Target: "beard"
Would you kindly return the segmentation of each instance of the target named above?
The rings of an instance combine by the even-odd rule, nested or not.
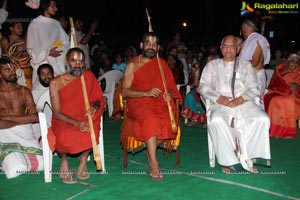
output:
[[[157,52],[153,49],[146,49],[148,50],[143,50],[142,53],[143,57],[145,57],[151,59],[154,57],[155,57],[155,56]]]
[[[47,87],[49,87],[50,83],[50,80],[52,79],[48,78],[43,80],[39,79],[39,80],[42,86]]]
[[[79,77],[84,73],[85,69],[85,67],[79,68],[81,67],[71,67],[68,65],[66,66],[66,70],[70,75],[74,76]]]
[[[3,79],[7,82],[12,83],[17,83],[17,81],[18,79],[16,74],[14,74],[10,75],[7,79]]]

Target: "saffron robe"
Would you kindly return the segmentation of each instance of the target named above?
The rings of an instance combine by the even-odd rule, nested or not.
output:
[[[172,131],[169,113],[167,103],[163,98],[164,88],[160,71],[157,58],[155,57],[141,67],[135,72],[134,77],[132,84],[131,89],[135,90],[144,91],[149,90],[152,88],[158,88],[163,92],[156,98],[151,97],[131,98],[127,98],[128,104],[128,116],[134,119],[134,133],[137,140],[145,141],[154,136],[155,136],[159,139],[172,139],[176,138],[176,135],[172,133]],[[163,59],[159,59],[162,65],[167,87],[167,91],[168,90],[172,91],[172,97],[180,99],[180,105],[182,102],[182,97],[177,89],[176,84],[174,80],[173,75],[167,63]],[[175,113],[175,104],[172,100],[171,103],[173,113]]]
[[[299,118],[300,114],[300,91],[296,90],[292,91],[290,88],[290,83],[300,83],[300,68],[296,67],[295,69],[290,72],[284,74],[282,73],[287,68],[286,64],[281,64],[276,67],[268,89],[268,93],[264,97],[265,108],[270,118],[271,122],[270,132],[270,136],[279,138],[280,137],[286,138],[287,137],[296,137],[296,122]]]
[[[67,123],[56,119],[53,115],[52,118],[52,129],[56,137],[56,141],[55,148],[58,152],[62,153],[66,153],[75,154],[92,148],[92,145],[90,132],[81,132],[78,128]],[[85,115],[86,112],[81,83],[81,79],[82,78],[78,77],[59,91],[61,110],[63,113],[76,120],[88,122],[88,118]],[[104,110],[105,101],[103,95],[101,88],[97,80],[94,76],[92,72],[88,71],[84,71],[84,75],[89,103],[91,107],[96,101],[100,101],[100,108],[93,117],[93,124],[96,140],[98,144],[99,142],[100,120]]]

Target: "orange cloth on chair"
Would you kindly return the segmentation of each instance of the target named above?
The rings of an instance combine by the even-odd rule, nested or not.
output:
[[[176,135],[172,133],[172,131],[169,113],[167,103],[163,98],[164,88],[158,64],[157,58],[154,58],[148,62],[141,67],[135,72],[134,77],[131,88],[135,90],[140,90],[142,91],[149,90],[152,88],[159,88],[163,93],[156,98],[151,97],[131,98],[127,98],[128,104],[128,117],[134,119],[134,133],[137,140],[145,141],[149,139],[150,137],[155,136],[159,139],[172,139],[176,138]],[[180,99],[180,105],[182,102],[182,98],[180,94],[177,89],[172,73],[166,62],[162,59],[160,59],[162,66],[168,90],[172,91],[172,97]],[[174,115],[176,106],[174,102],[171,103]]]
[[[292,72],[284,73],[282,72],[287,68],[286,64],[281,64],[276,67],[275,71],[268,88],[268,92],[264,98],[265,108],[270,118],[271,122],[270,132],[270,136],[275,137],[296,137],[296,122],[299,118],[300,112],[300,91],[296,90],[292,91],[290,88],[290,83],[300,83],[300,68],[298,67],[291,71]]]
[[[90,132],[81,132],[78,128],[57,119],[53,116],[52,119],[52,129],[56,137],[55,149],[59,152],[69,153],[73,154],[81,152],[88,149],[92,148],[92,145]],[[65,114],[76,120],[80,121],[84,121],[88,122],[88,117],[84,115],[86,111],[81,83],[81,79],[82,78],[78,77],[59,91],[60,99],[61,111]],[[100,107],[96,114],[93,117],[93,125],[96,139],[99,144],[100,119],[103,113],[105,103],[102,91],[99,84],[97,80],[91,71],[84,72],[84,77],[86,85],[88,99],[90,105],[93,105],[95,101],[100,101]]]

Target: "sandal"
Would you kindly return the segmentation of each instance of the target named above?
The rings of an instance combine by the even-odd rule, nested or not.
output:
[[[73,174],[69,172],[67,173],[65,172],[60,174],[60,178],[61,178],[63,183],[68,184],[74,184],[78,182],[74,179],[73,178]]]
[[[163,177],[161,172],[159,171],[160,172],[151,173],[150,171],[149,176],[150,176],[152,180],[154,180],[158,181],[163,180]]]
[[[149,172],[149,176],[150,176],[152,180],[156,180],[157,181],[163,180],[163,176],[158,166],[157,170],[151,169],[152,167],[150,166]]]
[[[82,172],[77,172],[76,175],[78,179],[83,180],[88,179],[90,177],[88,172],[84,171],[80,171]]]

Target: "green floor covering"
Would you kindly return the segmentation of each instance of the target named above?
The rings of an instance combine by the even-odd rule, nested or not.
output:
[[[271,138],[272,168],[257,167],[262,171],[258,174],[222,174],[218,165],[214,168],[209,168],[206,130],[199,126],[193,127],[187,127],[182,124],[182,137],[180,151],[180,166],[175,166],[175,153],[166,159],[162,154],[162,151],[158,150],[158,156],[164,176],[163,181],[152,181],[146,173],[148,168],[146,164],[146,158],[144,152],[129,156],[128,168],[125,172],[122,167],[122,159],[123,153],[119,141],[120,129],[121,121],[116,122],[106,117],[104,119],[104,136],[105,162],[106,174],[91,174],[90,179],[71,185],[67,185],[63,183],[57,174],[53,174],[51,183],[44,183],[43,171],[38,174],[28,174],[12,179],[6,179],[2,173],[0,176],[0,200],[28,199],[36,200],[49,199],[53,199],[58,200],[62,199],[91,200],[97,199],[102,200],[113,200],[117,199],[128,200],[133,200],[137,199],[150,200],[170,199],[175,200],[180,199],[199,199],[208,200],[229,199],[227,200],[254,199],[259,200],[300,199],[300,140],[299,135],[294,139],[279,139]],[[70,168],[75,169],[79,162],[78,158],[70,158]],[[59,170],[59,160],[57,156],[54,156],[53,165],[53,171]],[[94,164],[91,160],[88,165],[89,172],[93,172],[96,169]]]

